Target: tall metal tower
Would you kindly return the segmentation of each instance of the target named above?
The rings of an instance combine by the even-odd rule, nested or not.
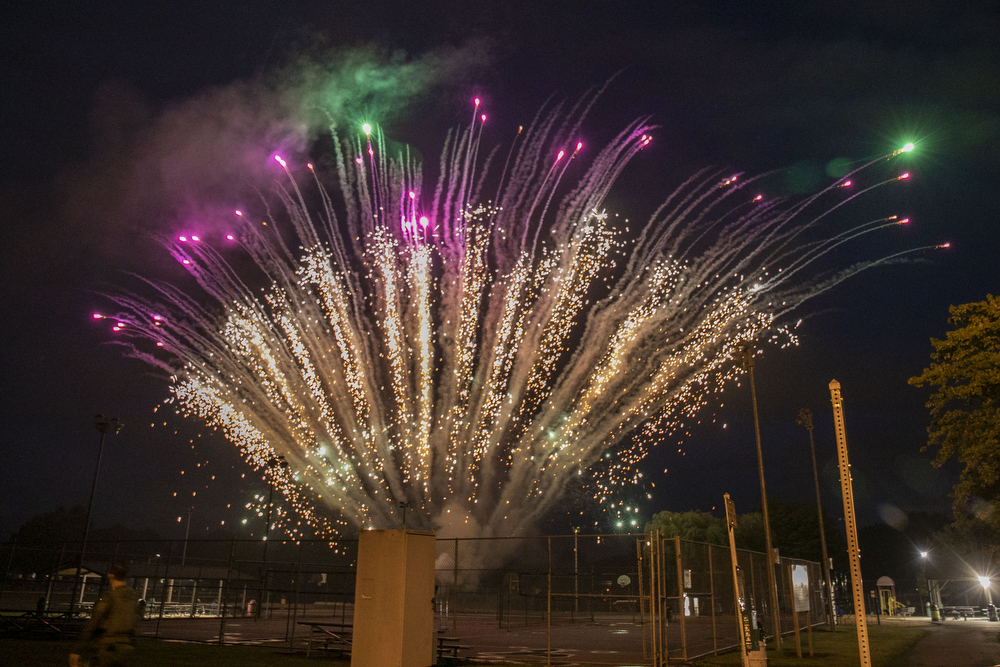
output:
[[[854,612],[859,648],[861,667],[871,667],[871,661],[865,611],[865,604],[860,563],[860,553],[854,505],[852,481],[848,456],[843,406],[839,382],[832,380],[829,384],[833,409],[835,432],[837,444],[840,477],[844,506],[844,516],[847,536],[849,563],[853,596]]]

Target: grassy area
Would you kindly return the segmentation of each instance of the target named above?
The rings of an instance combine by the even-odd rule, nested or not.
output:
[[[306,659],[302,653],[288,654],[279,649],[191,644],[140,638],[135,655],[135,664],[147,667],[254,667],[348,667],[349,660],[334,660],[324,656]],[[793,637],[786,638],[781,656],[773,650],[768,651],[769,667],[856,667],[858,663],[857,638],[853,626],[842,626],[834,633],[819,629],[813,632],[814,658],[808,658],[806,635],[802,635],[803,659],[796,658]],[[64,667],[73,644],[67,641],[0,639],[0,666]],[[925,626],[884,625],[868,627],[874,667],[905,667],[903,660],[913,645],[928,632]],[[733,667],[741,664],[739,654],[735,652],[714,657],[704,657],[693,662],[698,667]]]
[[[145,667],[175,667],[180,664],[189,667],[303,667],[307,665],[311,667],[348,667],[349,660],[334,660],[324,657],[305,658],[301,652],[289,655],[274,649],[233,646],[213,646],[162,641],[140,638],[135,653],[135,664]],[[70,641],[1,639],[0,644],[0,666],[65,667],[68,663],[68,656],[74,645]]]
[[[859,664],[857,635],[854,626],[841,626],[833,633],[826,630],[813,630],[814,658],[808,656],[807,636],[802,633],[803,659],[796,658],[794,636],[783,637],[783,652],[779,655],[775,650],[768,650],[768,667],[855,667]],[[928,631],[926,626],[883,625],[879,626],[869,626],[868,631],[873,667],[905,667],[903,661],[910,650]],[[741,665],[740,655],[734,652],[726,655],[704,657],[693,662],[698,667],[730,667]]]

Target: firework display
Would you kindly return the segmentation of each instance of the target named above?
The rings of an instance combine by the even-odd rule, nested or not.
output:
[[[431,529],[467,523],[482,535],[518,535],[557,503],[569,487],[589,489],[599,503],[639,481],[638,463],[658,439],[674,442],[725,384],[740,374],[737,350],[767,340],[796,341],[783,325],[803,302],[880,259],[830,274],[819,274],[815,260],[858,235],[907,222],[891,217],[824,233],[830,213],[863,192],[908,177],[906,173],[859,186],[860,171],[904,150],[869,161],[821,192],[795,201],[769,200],[751,189],[754,179],[702,170],[674,191],[644,224],[631,223],[606,210],[603,202],[627,163],[652,142],[653,125],[637,120],[596,151],[579,141],[587,104],[541,112],[502,149],[480,150],[486,117],[477,98],[472,124],[447,136],[434,186],[427,189],[422,168],[405,149],[391,151],[378,127],[335,138],[330,170],[275,158],[280,206],[251,203],[235,212],[228,232],[188,232],[169,241],[168,251],[200,285],[201,293],[150,280],[155,295],[114,295],[120,313],[106,317],[133,355],[168,372],[173,409],[218,429],[284,496],[275,519],[291,536],[402,526]],[[280,454],[289,466],[269,465]]]

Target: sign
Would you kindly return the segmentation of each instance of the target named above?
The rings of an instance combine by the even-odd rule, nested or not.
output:
[[[623,588],[627,586],[632,582],[629,576],[622,574],[617,580],[618,585]]]
[[[692,570],[688,569],[683,569],[683,583],[684,589],[692,589]]]
[[[794,612],[804,612],[810,610],[809,577],[807,567],[800,565],[794,565],[791,567],[792,577],[792,583],[794,602]]]

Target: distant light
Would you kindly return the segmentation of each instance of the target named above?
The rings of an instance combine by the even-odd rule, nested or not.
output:
[[[987,576],[978,576],[979,583],[986,589],[990,588],[990,578]]]
[[[905,153],[906,152],[910,152],[914,150],[914,143],[910,142],[904,145],[900,150]]]
[[[926,551],[920,551],[919,553],[921,558],[927,558],[928,556],[928,552]]]
[[[372,130],[372,126],[368,123],[364,123],[362,126],[362,130],[366,135],[370,135],[370,134]]]

